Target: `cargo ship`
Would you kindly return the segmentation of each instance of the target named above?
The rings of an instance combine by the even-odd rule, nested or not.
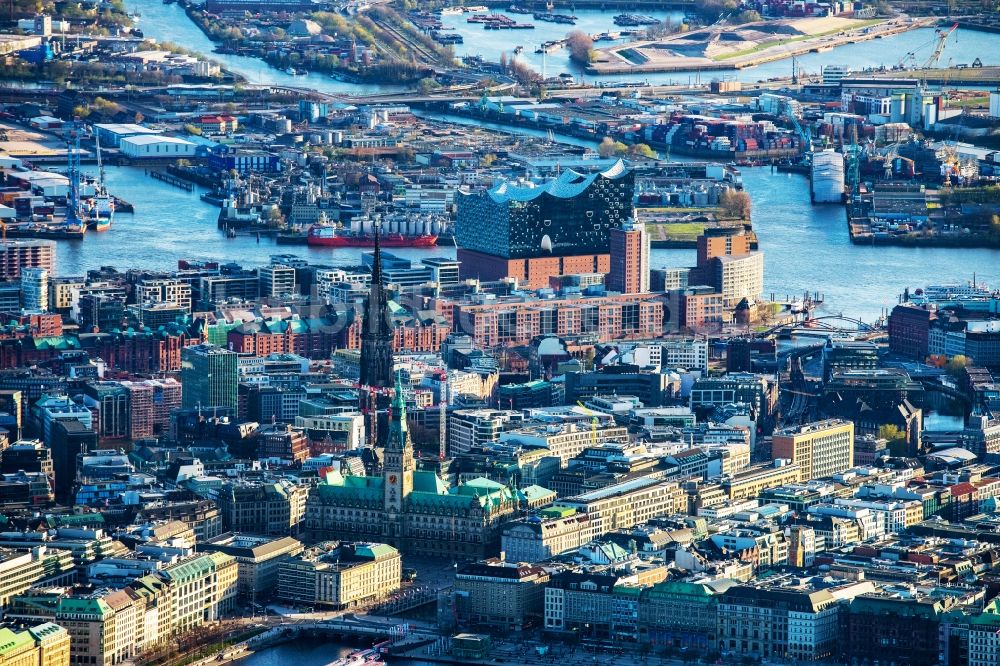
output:
[[[379,229],[379,244],[384,247],[431,247],[436,246],[439,236],[449,231],[447,221],[439,216],[427,215],[392,215],[373,219],[367,216],[354,217],[346,226],[329,220],[324,211],[315,225],[310,227],[306,236],[307,244],[313,246],[348,247],[374,247],[376,228]]]
[[[375,243],[375,234],[356,233],[329,225],[314,225],[309,230],[306,243],[311,246],[344,247],[373,247]],[[383,233],[378,236],[381,247],[432,247],[436,245],[437,235],[432,234],[406,235],[398,233]]]

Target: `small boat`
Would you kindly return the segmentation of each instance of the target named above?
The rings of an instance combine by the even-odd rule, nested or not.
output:
[[[376,648],[356,651],[329,664],[326,666],[384,666],[384,662],[382,662],[379,650]]]

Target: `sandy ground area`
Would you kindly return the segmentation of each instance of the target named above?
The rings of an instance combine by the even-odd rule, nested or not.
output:
[[[593,64],[594,71],[665,71],[704,68],[712,66],[744,67],[759,61],[765,61],[815,49],[825,50],[870,33],[899,31],[906,28],[889,21],[875,26],[869,21],[839,17],[817,17],[776,20],[738,26],[718,26],[672,35],[658,41],[642,41],[598,50],[598,58]]]
[[[66,155],[67,147],[64,141],[50,134],[40,132],[20,125],[0,121],[0,132],[6,132],[7,140],[0,140],[0,154],[5,153],[15,157],[47,156]]]

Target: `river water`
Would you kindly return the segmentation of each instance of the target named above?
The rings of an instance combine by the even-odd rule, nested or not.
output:
[[[765,257],[765,292],[781,298],[820,290],[825,296],[824,313],[838,313],[872,322],[894,304],[905,287],[971,280],[975,271],[978,280],[1000,287],[1000,250],[984,249],[876,247],[852,245],[849,240],[843,206],[813,206],[809,203],[808,180],[802,175],[772,173],[768,168],[743,169],[743,181],[753,200],[753,220]],[[58,250],[58,272],[62,275],[77,275],[101,266],[142,266],[166,270],[175,267],[178,258],[235,261],[250,267],[267,263],[271,254],[290,253],[314,263],[345,264],[358,263],[359,249],[275,245],[271,239],[246,236],[228,239],[215,228],[218,209],[201,201],[196,194],[183,191],[146,176],[140,168],[107,167],[107,181],[111,192],[135,204],[136,214],[119,214],[110,232],[89,234],[82,242],[60,242]],[[651,262],[654,267],[693,265],[694,250],[654,249]],[[408,248],[391,250],[396,254],[416,260],[428,256],[454,256],[454,247],[425,249]]]
[[[480,24],[467,24],[465,16],[443,16],[443,23],[463,36],[464,43],[455,46],[457,55],[480,55],[487,60],[498,61],[502,52],[511,56],[516,45],[523,45],[524,51],[517,58],[550,77],[566,71],[585,81],[647,81],[654,84],[685,84],[717,78],[730,78],[750,82],[791,76],[791,60],[776,61],[741,70],[695,71],[682,71],[667,73],[644,73],[597,76],[583,73],[581,68],[570,61],[568,51],[563,49],[545,55],[533,53],[542,42],[561,39],[570,31],[581,30],[589,34],[620,30],[615,27],[612,20],[617,11],[578,10],[571,12],[579,18],[575,26],[539,22],[528,16],[507,14],[520,22],[531,22],[537,27],[533,30],[499,31],[485,31]],[[857,69],[895,66],[906,53],[913,52],[917,62],[923,62],[932,54],[935,41],[934,28],[922,28],[887,38],[842,46],[827,52],[804,54],[796,58],[799,72],[818,76],[823,65],[833,63]],[[939,61],[941,65],[970,64],[979,56],[986,65],[1000,63],[1000,58],[995,49],[996,35],[959,29],[951,35]],[[653,14],[657,18],[680,22],[684,13],[662,12]],[[607,46],[608,42],[598,42],[595,47]]]
[[[357,95],[379,91],[392,91],[393,87],[344,82],[319,73],[293,77],[254,58],[213,53],[214,45],[176,3],[164,5],[161,0],[133,0],[128,7],[135,7],[142,15],[139,25],[146,36],[161,41],[168,41],[212,57],[227,69],[242,74],[250,83],[287,85],[313,88],[321,92]],[[465,39],[465,44],[456,45],[456,55],[480,55],[495,62],[503,51],[511,55],[516,45],[524,45],[524,52],[520,57],[541,72],[543,63],[541,55],[533,52],[540,43],[563,38],[571,30],[582,30],[590,34],[618,30],[612,21],[615,11],[576,10],[577,24],[573,26],[536,21],[529,16],[510,15],[537,25],[533,31],[484,31],[480,25],[466,23],[465,16],[446,16],[443,23],[454,26]],[[896,65],[905,54],[912,51],[918,62],[925,60],[934,49],[934,29],[924,28],[883,39],[842,46],[827,52],[804,54],[796,59],[801,72],[818,74],[823,64],[846,65],[856,69]],[[752,81],[791,75],[791,61],[783,60],[737,71],[730,70],[632,75],[598,77],[587,75],[586,80],[644,80],[654,83],[678,83],[724,77]],[[959,29],[951,35],[940,60],[940,65],[970,63],[978,56],[986,64],[1000,64],[1000,53],[996,48],[996,35]],[[580,70],[569,62],[568,52],[561,50],[545,56],[545,72],[551,76],[566,71],[583,77]],[[679,21],[683,15],[676,12],[660,12],[654,16]]]
[[[337,659],[346,656],[353,650],[369,646],[360,644],[355,648],[342,646],[336,643],[313,639],[300,639],[293,643],[282,644],[251,655],[235,662],[239,666],[286,666],[292,663],[296,666],[326,666]],[[430,666],[430,662],[416,660],[389,658],[385,663],[395,666]]]
[[[743,169],[744,183],[753,200],[753,219],[765,256],[765,293],[780,298],[818,291],[825,295],[824,311],[873,321],[894,304],[905,287],[970,280],[975,272],[980,281],[1000,287],[1000,250],[980,249],[871,247],[850,244],[843,206],[811,206],[807,179],[801,175],[773,173],[767,168]],[[82,242],[58,244],[58,274],[75,276],[104,265],[141,266],[162,269],[175,267],[177,258],[238,261],[250,267],[267,263],[271,254],[290,253],[316,263],[357,264],[360,250],[277,246],[270,239],[245,236],[227,240],[216,228],[218,209],[201,201],[196,193],[188,193],[147,177],[141,169],[108,167],[107,182],[112,192],[136,205],[135,215],[117,215],[112,231],[89,235]],[[161,0],[135,0],[142,15],[141,27],[151,37],[175,42],[208,54],[212,44],[175,4],[163,5]],[[255,80],[313,86],[330,92],[372,90],[320,76],[292,77],[247,57],[218,56],[224,65]],[[886,40],[870,41],[817,55],[825,61],[852,64],[873,63],[921,43],[918,31]],[[997,50],[986,45],[994,36],[957,30],[958,40],[949,43],[956,61],[971,60],[975,52],[995,63]],[[693,265],[693,250],[653,250],[653,267]],[[454,256],[454,247],[428,249],[400,249],[393,252],[412,259],[434,255]],[[567,27],[541,23],[550,30]],[[566,139],[578,145],[586,142]]]

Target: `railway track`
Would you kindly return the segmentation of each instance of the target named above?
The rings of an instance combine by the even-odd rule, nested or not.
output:
[[[439,59],[437,54],[428,48],[389,23],[380,19],[370,17],[373,23],[399,41],[415,52],[426,65],[433,67],[437,65]]]

